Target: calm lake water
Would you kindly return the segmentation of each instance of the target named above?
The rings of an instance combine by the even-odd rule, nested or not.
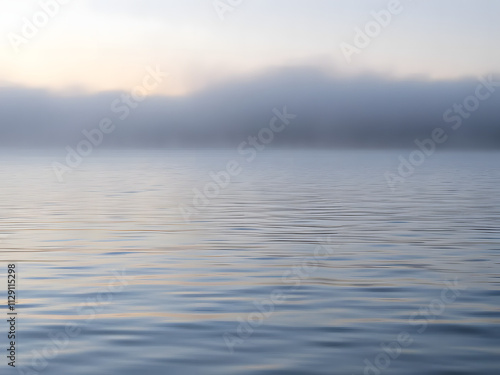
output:
[[[215,375],[413,374],[417,375],[498,374],[500,367],[500,153],[453,152],[433,154],[393,191],[388,187],[384,173],[397,171],[399,154],[408,157],[408,151],[268,151],[249,163],[235,151],[135,151],[95,152],[59,184],[50,163],[64,160],[64,154],[0,153],[0,234],[3,289],[6,296],[5,276],[8,262],[18,264],[17,368],[9,368],[4,355],[1,373],[64,375],[206,374]],[[193,207],[194,189],[203,190],[211,180],[210,173],[224,170],[230,160],[238,161],[241,172],[221,191],[203,204]],[[0,343],[4,353],[9,339],[2,333]],[[198,210],[186,220],[180,210]],[[5,317],[1,330],[7,332]]]

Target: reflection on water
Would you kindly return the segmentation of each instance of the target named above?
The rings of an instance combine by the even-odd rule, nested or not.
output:
[[[447,153],[433,156],[393,193],[387,185],[383,174],[397,164],[397,154],[386,152],[363,152],[277,151],[260,154],[256,162],[244,164],[243,172],[188,223],[179,212],[179,204],[190,205],[194,188],[202,189],[210,179],[208,172],[222,170],[235,155],[232,151],[177,152],[113,152],[91,157],[59,185],[50,167],[52,157],[1,154],[1,261],[18,263],[20,306],[18,348],[23,368],[52,375],[67,374],[330,374],[498,374],[500,363],[500,290],[499,286],[500,212],[498,153]]]

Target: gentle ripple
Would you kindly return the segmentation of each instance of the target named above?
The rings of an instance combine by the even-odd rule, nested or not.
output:
[[[17,262],[19,270],[19,358],[25,370],[39,365],[38,374],[184,374],[230,375],[363,374],[367,361],[384,365],[381,344],[393,342],[404,331],[414,340],[379,373],[421,375],[470,374],[499,374],[500,364],[500,234],[499,153],[441,153],[433,156],[393,192],[388,187],[383,173],[396,169],[398,152],[366,151],[272,151],[261,153],[252,164],[240,159],[235,151],[121,151],[96,153],[59,184],[50,167],[54,157],[3,152],[0,156],[2,185],[0,229],[4,270],[7,262]],[[240,160],[243,172],[188,223],[179,212],[179,204],[190,205],[195,187],[201,190],[210,179],[209,172],[222,170],[230,159]],[[65,324],[74,324],[82,331],[67,342],[60,341],[61,348],[51,359],[32,361],[51,345],[53,337],[65,331]],[[456,280],[464,288],[454,301],[430,306],[446,289],[445,282]],[[273,313],[261,321],[255,303],[269,299],[275,290],[286,298],[273,306]],[[253,314],[258,324],[248,337],[238,336],[239,321]],[[114,288],[95,312],[95,298],[111,284]],[[222,337],[238,339],[231,354]],[[124,287],[116,281],[113,271],[124,272]],[[330,251],[314,257],[319,243]],[[300,286],[289,274],[302,271]],[[428,319],[424,331],[419,333],[424,315]],[[301,267],[314,261],[315,267]]]

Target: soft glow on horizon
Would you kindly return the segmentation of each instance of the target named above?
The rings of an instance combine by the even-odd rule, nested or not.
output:
[[[84,2],[72,2],[62,6],[43,28],[16,53],[8,41],[11,33],[20,34],[24,16],[30,19],[40,8],[38,1],[8,2],[2,4],[0,16],[0,31],[4,36],[0,45],[0,83],[56,91],[79,90],[93,92],[118,90],[129,91],[138,83],[147,65],[159,65],[171,76],[159,89],[158,94],[179,96],[191,93],[217,82],[258,73],[277,66],[312,65],[346,76],[370,73],[401,79],[420,77],[431,80],[451,80],[499,72],[500,51],[492,48],[500,31],[500,26],[493,17],[500,9],[500,3],[487,0],[455,2],[448,0],[430,3],[400,0],[405,8],[361,54],[354,56],[351,64],[347,63],[339,47],[343,41],[351,43],[356,29],[371,20],[371,11],[379,11],[387,7],[387,1],[359,1],[354,4],[319,0],[313,5],[304,1],[277,0],[272,3],[256,0],[241,6],[221,22],[209,1],[187,0],[182,2],[150,0],[140,4],[127,4],[112,0],[105,3],[91,0]]]

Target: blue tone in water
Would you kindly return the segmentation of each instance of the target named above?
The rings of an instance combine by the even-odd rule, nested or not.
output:
[[[49,375],[202,374],[206,375],[383,374],[434,375],[465,374],[498,375],[500,367],[500,193],[499,153],[459,152],[434,154],[394,191],[388,187],[383,173],[397,169],[399,152],[365,151],[272,151],[260,153],[254,162],[247,162],[234,151],[95,152],[61,184],[57,182],[50,165],[63,158],[1,153],[2,193],[0,197],[3,269],[14,260],[18,266],[18,363],[23,369]],[[210,180],[209,172],[223,170],[231,159],[239,161],[242,173],[186,223],[179,211],[180,203],[189,209],[194,187],[201,191]],[[451,289],[445,282],[458,283]]]

